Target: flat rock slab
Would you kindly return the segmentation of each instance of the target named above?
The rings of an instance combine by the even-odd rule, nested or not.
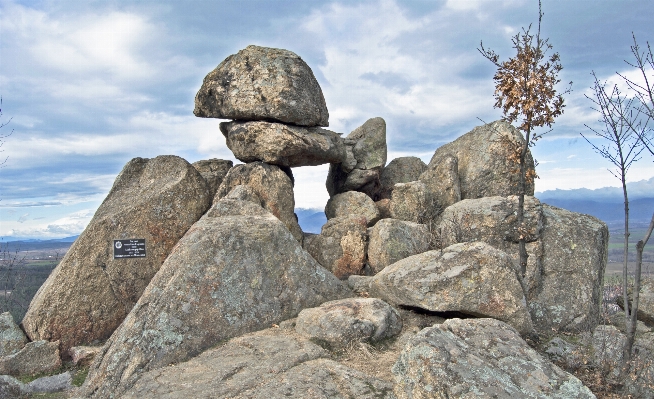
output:
[[[260,330],[295,316],[304,308],[314,307],[326,301],[352,296],[351,291],[310,256],[277,218],[251,202],[227,198],[216,203],[208,213],[189,230],[176,247],[123,323],[110,338],[93,364],[83,388],[84,394],[97,398],[106,398],[118,395],[131,387],[145,372],[186,360],[227,339],[254,331]],[[235,205],[225,208],[218,207],[224,201],[243,203],[242,212]],[[258,208],[259,215],[251,208]]]
[[[58,369],[62,363],[60,357],[59,346],[59,342],[50,342],[42,340],[28,343],[18,352],[14,354],[0,358],[0,374],[6,374],[15,376],[22,375],[31,375],[48,372]]]
[[[135,158],[128,162],[116,179],[111,190],[84,231],[75,242],[33,298],[21,325],[31,340],[60,340],[62,353],[66,356],[69,348],[107,339],[123,320],[137,301],[176,243],[212,204],[206,181],[196,169],[185,160],[176,156],[160,156],[152,159]],[[147,256],[134,258],[114,258],[113,239],[145,239]]]
[[[330,163],[339,163],[345,160],[345,146],[339,134],[319,127],[305,127],[295,126],[278,123],[256,121],[254,122],[221,122],[220,127],[221,131],[226,138],[226,144],[236,158],[243,162],[262,161],[270,164],[291,167],[312,166]]]
[[[328,126],[329,115],[322,91],[309,66],[296,54],[287,50],[250,45],[236,54],[229,56],[205,77],[202,85],[196,96],[194,114],[199,117],[241,120],[271,120],[303,126]]]
[[[299,313],[296,323],[296,331],[300,334],[308,337],[326,341],[335,346],[347,346],[350,342],[369,341],[378,341],[398,335],[402,328],[402,322],[398,312],[382,300],[375,298],[348,298],[344,299],[326,302],[318,307],[305,309]]]
[[[306,339],[291,335],[273,335],[266,331],[233,339],[220,347],[209,350],[187,362],[146,373],[121,399],[146,398],[179,399],[210,397],[216,398],[263,399],[289,397],[318,398],[392,398],[392,384],[369,376],[328,359],[329,355],[325,350]]]
[[[533,329],[524,294],[516,277],[512,259],[505,253],[483,242],[472,242],[452,245],[442,250],[433,250],[405,258],[387,267],[370,279],[370,296],[383,299],[390,304],[416,307],[435,312],[458,312],[477,317],[492,317],[506,322],[514,327],[522,334],[530,334]]]
[[[486,397],[511,399],[518,398],[595,398],[591,391],[576,378],[551,363],[527,345],[516,331],[506,324],[494,319],[449,319],[442,324],[426,328],[410,339],[393,369],[396,381],[394,391],[398,398],[469,398]]]

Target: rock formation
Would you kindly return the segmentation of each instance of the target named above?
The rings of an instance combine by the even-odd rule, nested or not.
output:
[[[116,179],[111,190],[91,221],[34,297],[22,322],[23,329],[31,340],[61,341],[61,353],[67,354],[70,347],[107,339],[128,314],[177,242],[211,205],[207,184],[198,171],[183,159],[175,156],[160,156],[152,159],[135,158],[126,165]],[[114,258],[113,241],[122,239],[145,239],[145,256],[133,258]]]
[[[201,87],[196,96],[194,115],[201,117],[241,120],[273,120],[285,123],[303,126],[328,126],[328,112],[322,91],[309,66],[296,54],[287,50],[262,47],[252,45],[228,57],[214,70],[206,76]]]
[[[527,345],[511,327],[497,320],[489,319],[466,320],[450,319],[441,324],[423,330],[410,340],[393,369],[396,379],[394,391],[398,399],[437,397],[482,397],[509,398],[527,397],[540,398],[595,398],[591,392],[581,381],[552,364]]]
[[[143,373],[186,360],[226,339],[264,328],[297,315],[302,309],[351,295],[346,287],[305,252],[282,223],[270,213],[254,203],[237,199],[225,198],[214,205],[182,238],[125,320],[111,337],[94,363],[84,387],[86,394],[96,398],[104,398],[119,394],[130,388]],[[232,203],[230,207],[220,207],[223,201]]]
[[[382,118],[372,118],[346,136],[328,130],[328,112],[322,92],[309,66],[288,50],[250,46],[227,58],[206,77],[195,99],[196,116],[232,119],[219,125],[227,145],[243,165],[213,158],[192,164],[173,156],[131,160],[124,168],[94,218],[35,297],[22,324],[32,342],[25,337],[8,313],[0,315],[0,374],[60,373],[61,357],[70,357],[78,369],[92,361],[86,383],[70,395],[87,398],[252,398],[309,397],[403,398],[442,397],[594,397],[582,383],[547,360],[546,356],[566,368],[582,362],[590,368],[614,367],[625,334],[611,326],[598,326],[608,239],[607,225],[592,217],[552,207],[527,194],[523,226],[517,225],[517,150],[524,142],[518,131],[502,121],[480,126],[436,150],[428,166],[417,157],[400,157],[387,164],[386,123]],[[319,234],[303,234],[295,214],[293,167],[330,163],[326,184],[330,198],[324,209],[328,220]],[[11,376],[0,376],[0,397],[15,397],[70,388],[71,374],[63,373],[24,384]],[[635,351],[643,359],[654,357],[654,334],[651,330],[650,285],[644,284]],[[654,381],[654,365],[637,363],[624,386],[625,392],[646,397]],[[113,239],[146,239],[147,257],[113,259]],[[526,277],[519,275],[517,241],[525,236],[529,258]],[[519,335],[535,343],[535,334],[545,339],[538,355]],[[533,160],[528,153],[529,194],[533,194]],[[552,334],[560,331],[574,337],[568,341]],[[620,324],[619,314],[606,322]]]

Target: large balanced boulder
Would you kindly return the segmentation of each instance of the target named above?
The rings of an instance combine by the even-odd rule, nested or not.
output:
[[[319,127],[304,127],[260,121],[251,122],[221,122],[220,127],[221,131],[226,138],[227,145],[236,158],[244,162],[262,161],[271,164],[289,167],[312,166],[330,163],[341,163],[345,158],[345,146],[339,134]]]
[[[430,246],[432,236],[426,225],[393,219],[381,219],[371,229],[368,248],[368,263],[373,273],[378,273],[386,267],[404,258],[427,251]]]
[[[303,126],[328,126],[328,112],[322,91],[311,69],[301,58],[291,51],[251,45],[235,54],[229,56],[205,77],[202,85],[196,96],[194,114],[199,117],[241,120],[271,120]]]
[[[157,399],[220,398],[259,399],[293,397],[302,398],[338,398],[393,399],[392,383],[372,377],[329,359],[329,353],[319,346],[305,339],[276,328],[235,338],[217,348],[210,349],[187,362],[147,372],[121,399]]]
[[[432,192],[428,190],[426,185],[420,181],[413,181],[406,183],[397,183],[394,187],[389,207],[390,213],[392,218],[417,223],[427,223],[435,219],[436,216],[442,212],[442,209],[433,197]]]
[[[66,354],[70,347],[107,339],[130,311],[177,242],[211,205],[211,198],[205,181],[195,168],[181,158],[174,156],[160,156],[152,159],[135,158],[126,165],[116,179],[111,190],[87,227],[35,295],[22,322],[23,329],[31,340],[60,340],[62,353]],[[113,239],[145,239],[145,256],[132,258],[114,258]]]
[[[230,170],[224,179],[216,194],[216,200],[224,197],[231,192],[233,188],[239,185],[250,186],[262,201],[262,206],[284,223],[287,228],[298,241],[302,242],[303,234],[294,212],[295,206],[293,188],[293,182],[287,173],[277,166],[261,162],[252,162],[252,163],[237,165]]]
[[[529,346],[512,327],[497,320],[489,319],[450,319],[441,324],[426,328],[410,339],[393,368],[396,381],[394,391],[398,399],[421,398],[473,398],[482,397],[511,399],[516,398],[595,398],[591,391],[579,380],[548,361]]]
[[[361,126],[352,131],[344,140],[346,152],[344,161],[339,164],[331,163],[326,183],[326,187],[330,196],[349,191],[359,191],[365,193],[375,200],[379,200],[380,182],[380,174],[387,160],[386,132],[386,124],[383,118],[377,117],[368,120]]]
[[[421,174],[427,169],[427,165],[418,157],[411,156],[409,157],[405,157],[395,158],[382,169],[379,178],[381,187],[380,188],[380,197],[383,198],[390,199],[394,185],[398,183],[405,183],[418,180]]]
[[[143,373],[186,360],[227,339],[264,328],[296,316],[303,308],[314,307],[326,301],[351,296],[350,290],[306,253],[280,220],[252,202],[228,198],[217,202],[207,214],[193,226],[179,242],[123,323],[110,338],[94,362],[84,386],[84,394],[97,398],[117,397],[134,384]],[[219,208],[222,201],[234,203],[229,207]]]
[[[0,315],[0,357],[11,355],[21,350],[28,341],[28,339],[20,328],[15,322],[10,312],[5,312]]]
[[[300,334],[315,340],[325,341],[334,347],[344,347],[351,343],[363,341],[379,341],[396,336],[402,330],[402,322],[398,312],[382,300],[375,298],[349,298],[327,302],[318,307],[305,309],[300,312],[296,321],[296,331]]]
[[[535,327],[540,331],[592,331],[599,322],[605,269],[607,261],[609,235],[607,225],[593,216],[581,214],[543,204],[542,252],[541,265],[542,274],[537,289],[530,294],[529,306]]]
[[[201,160],[193,163],[192,166],[195,167],[207,183],[211,198],[215,197],[215,194],[227,173],[233,166],[233,162],[229,160],[225,160],[213,158],[206,160]]]
[[[360,274],[365,265],[367,248],[367,220],[364,216],[350,215],[332,218],[323,226],[320,234],[313,236],[305,242],[305,247],[314,259],[338,278],[343,279],[351,275]]]
[[[456,312],[477,317],[491,317],[506,322],[524,335],[530,335],[533,329],[524,294],[515,273],[513,262],[509,255],[483,242],[454,244],[442,250],[433,250],[405,258],[387,267],[370,279],[369,286],[369,294],[392,304],[419,308],[434,312]]]
[[[506,196],[518,194],[519,172],[519,161],[516,157],[516,149],[520,149],[524,143],[524,139],[518,130],[506,122],[498,121],[480,126],[453,141],[438,148],[434,154],[428,166],[429,169],[435,168],[446,157],[455,156],[458,162],[458,170],[461,198],[465,199],[495,196]],[[525,191],[526,195],[534,195],[534,184],[533,179],[535,172],[533,158],[528,149],[526,158],[527,172],[529,176]]]

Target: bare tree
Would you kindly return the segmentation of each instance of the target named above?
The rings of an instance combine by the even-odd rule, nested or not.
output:
[[[557,76],[562,69],[558,52],[547,56],[548,51],[553,48],[548,39],[541,39],[541,23],[543,15],[540,0],[539,11],[538,28],[535,35],[531,33],[531,25],[514,36],[512,40],[516,55],[507,61],[500,62],[498,53],[484,48],[482,42],[478,51],[498,68],[494,76],[496,87],[494,96],[496,100],[495,107],[503,109],[503,119],[510,123],[517,121],[521,124],[517,127],[524,135],[525,141],[517,154],[520,168],[520,177],[518,190],[519,200],[517,212],[519,235],[520,271],[522,278],[526,273],[528,256],[526,249],[527,228],[524,224],[524,201],[526,182],[535,176],[527,170],[526,157],[528,149],[548,131],[536,135],[535,129],[546,125],[550,129],[555,118],[563,113],[564,104],[563,95],[569,92],[570,88],[561,93],[557,94],[555,87],[560,81]]]
[[[630,111],[631,115],[621,115],[629,124],[629,126],[639,138],[650,154],[654,155],[654,140],[653,129],[649,127],[650,122],[654,121],[654,96],[653,92],[654,82],[654,56],[649,42],[646,42],[647,49],[642,51],[638,44],[634,34],[632,33],[634,43],[631,47],[631,51],[635,59],[634,63],[625,60],[626,63],[637,70],[643,78],[642,82],[638,83],[622,74],[617,73],[627,84],[640,104]],[[648,73],[652,74],[648,78]]]
[[[594,108],[601,116],[599,122],[604,128],[598,129],[585,125],[590,130],[606,144],[597,145],[581,133],[582,137],[603,157],[611,162],[616,169],[608,171],[621,182],[624,202],[624,231],[623,254],[623,294],[625,301],[625,317],[628,342],[624,349],[624,357],[625,365],[630,361],[635,331],[635,317],[632,322],[630,315],[627,293],[628,283],[629,221],[629,201],[626,180],[628,172],[633,163],[639,160],[640,155],[645,148],[634,128],[637,124],[638,112],[633,107],[637,107],[636,100],[621,93],[616,84],[608,91],[605,82],[601,83],[593,71],[594,83],[593,88],[593,97],[585,96],[595,104]]]

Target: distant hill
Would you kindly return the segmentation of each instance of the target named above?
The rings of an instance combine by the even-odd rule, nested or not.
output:
[[[606,202],[589,200],[575,199],[547,198],[537,196],[542,202],[575,212],[592,215],[609,224],[624,220],[624,206],[623,202]],[[629,201],[630,222],[648,222],[651,218],[654,211],[654,198],[642,198]]]
[[[327,219],[325,214],[322,209],[305,209],[299,208],[294,210],[298,218],[298,222],[304,232],[311,233],[319,234],[321,231],[321,227],[326,223]]]
[[[78,235],[57,239],[43,239],[22,237],[6,236],[0,236],[0,242],[12,242],[35,243],[72,243],[80,236]]]

